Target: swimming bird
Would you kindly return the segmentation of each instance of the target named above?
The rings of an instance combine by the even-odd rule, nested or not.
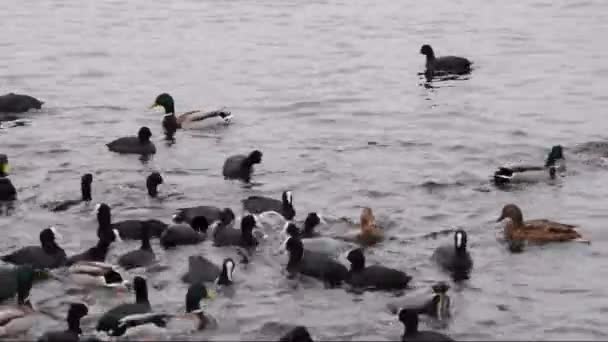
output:
[[[418,330],[419,320],[417,311],[406,309],[401,309],[398,315],[399,319],[404,325],[404,332],[402,336],[402,341],[455,341],[447,335],[432,331],[422,331]]]
[[[24,279],[30,273],[35,276],[35,270],[31,266],[27,265],[17,265],[19,266],[0,267],[0,302],[10,299],[14,298],[18,293],[19,281]]]
[[[129,320],[134,321],[143,314],[151,313],[152,309],[148,297],[148,292],[146,280],[140,276],[135,277],[133,282],[135,293],[135,303],[129,303],[121,304],[107,311],[99,320],[95,330],[105,332],[111,336],[120,336],[124,334],[129,326],[127,323]],[[166,326],[166,319],[161,316],[154,321],[158,326]]]
[[[219,221],[223,224],[226,225],[230,224],[235,218],[234,212],[229,208],[220,209],[220,208],[213,206],[194,206],[196,207],[182,208],[178,209],[173,216],[173,221],[177,223],[187,222],[186,223],[190,224],[195,217],[204,216],[211,225],[214,222]]]
[[[67,261],[67,257],[65,251],[57,244],[55,240],[58,235],[56,228],[51,226],[42,230],[39,236],[41,246],[29,246],[23,247],[7,255],[1,257],[0,259],[6,262],[18,265],[30,265],[36,269],[48,269],[57,268],[65,265]]]
[[[213,233],[214,246],[231,246],[252,247],[257,246],[258,242],[252,233],[257,224],[253,215],[246,215],[241,220],[241,228],[240,230],[230,227],[222,225],[218,225]]]
[[[289,254],[289,260],[286,269],[292,275],[298,273],[319,279],[325,283],[332,287],[340,285],[348,276],[348,271],[346,267],[337,261],[323,254],[308,251],[304,249],[302,242],[299,238],[290,236],[286,240],[283,245]]]
[[[412,277],[401,271],[380,265],[376,265],[366,266],[364,253],[361,247],[348,252],[347,259],[351,264],[349,272],[346,278],[347,283],[354,287],[369,289],[392,290],[402,289],[406,288]]]
[[[34,272],[32,268],[20,268],[17,274],[17,304],[0,306],[0,337],[4,338],[17,336],[29,330],[32,326],[34,322],[33,317],[33,309],[29,298],[34,278]]]
[[[296,212],[293,206],[293,197],[291,191],[284,191],[282,194],[282,200],[278,200],[262,196],[250,196],[242,201],[245,210],[253,214],[260,214],[269,211],[273,211],[280,214],[288,220],[292,220],[295,216]]]
[[[124,137],[114,140],[106,145],[110,151],[119,153],[132,154],[140,154],[144,155],[155,154],[156,150],[154,143],[150,141],[152,134],[149,128],[144,126],[140,128],[138,132],[137,137]]]
[[[279,340],[279,342],[314,342],[306,327],[302,326],[296,326],[283,335]]]
[[[80,322],[83,317],[87,315],[89,311],[87,306],[82,303],[72,303],[68,311],[66,319],[68,327],[66,330],[60,331],[50,331],[45,333],[37,339],[38,342],[79,342],[82,331],[80,326]]]
[[[118,258],[118,264],[122,267],[127,270],[134,268],[143,267],[149,266],[156,262],[156,258],[151,246],[149,236],[149,228],[145,225],[142,230],[142,235],[141,244],[140,248],[126,253],[122,255]]]
[[[119,233],[121,239],[126,240],[141,240],[144,227],[147,227],[149,231],[149,237],[159,237],[168,226],[166,223],[155,219],[141,220],[125,220],[112,223],[111,209],[106,203],[101,203],[97,206],[98,218],[101,227],[110,224],[111,229],[116,229]]]
[[[8,177],[9,171],[10,169],[8,161],[8,157],[4,154],[0,154],[0,201],[11,201],[17,199],[17,193],[16,189]]]
[[[146,181],[146,185],[149,196],[154,198],[158,196],[158,186],[162,184],[164,182],[163,178],[159,172],[153,172],[147,177]]]
[[[402,309],[406,309],[414,311],[419,314],[425,314],[440,321],[451,317],[450,306],[451,299],[447,293],[449,289],[449,285],[444,282],[439,282],[431,286],[432,294],[429,299],[429,295],[419,296],[409,296],[388,304],[388,308],[392,313],[397,314]]]
[[[468,279],[470,273],[473,266],[473,260],[467,249],[467,235],[465,231],[461,229],[459,229],[454,232],[454,240],[453,244],[441,246],[435,249],[432,258],[441,268],[451,273],[455,281],[456,280],[463,280]]]
[[[435,74],[439,73],[460,74],[465,74],[470,73],[472,63],[467,59],[462,57],[450,56],[436,57],[431,45],[424,44],[420,49],[420,53],[426,56],[426,71]]]
[[[208,123],[215,124],[219,122],[226,124],[230,123],[232,119],[232,115],[231,112],[220,109],[208,112],[198,110],[187,112],[176,116],[174,101],[171,95],[163,93],[156,97],[154,103],[150,108],[155,108],[160,107],[164,109],[165,115],[162,122],[162,125],[166,135],[171,136],[179,129],[183,129],[196,128],[202,124],[206,124]]]
[[[31,96],[22,94],[8,93],[0,96],[0,113],[21,113],[29,111],[31,109],[41,109],[43,102]]]
[[[577,226],[557,222],[544,219],[528,220],[524,222],[522,212],[520,208],[514,204],[508,204],[503,207],[501,215],[497,220],[497,223],[509,217],[509,222],[505,225],[504,232],[505,239],[509,242],[528,242],[538,244],[542,244],[552,242],[564,242],[571,241],[590,242],[583,239],[581,235],[576,231]]]
[[[544,165],[524,165],[502,166],[495,172],[493,178],[496,185],[503,185],[515,182],[532,182],[539,181],[543,179],[555,179],[558,173],[563,173],[566,169],[562,146],[560,145],[554,145],[548,155]]]
[[[51,203],[46,205],[51,211],[55,212],[64,211],[74,206],[83,202],[88,202],[92,200],[91,195],[91,186],[93,179],[92,174],[86,172],[81,178],[81,199],[72,199]]]
[[[359,232],[340,237],[340,236],[337,237],[347,241],[351,241],[359,244],[366,247],[371,246],[380,242],[384,240],[384,234],[382,229],[376,225],[375,217],[371,208],[366,207],[362,209],[360,219]]]
[[[222,174],[225,179],[238,179],[249,183],[252,174],[254,170],[254,165],[262,162],[262,152],[258,150],[254,150],[248,155],[235,155],[231,156],[225,160],[222,170]]]
[[[113,265],[102,262],[90,261],[79,261],[79,262],[72,264],[68,269],[69,274],[72,281],[81,286],[104,287],[124,288],[127,284],[125,279]]]
[[[109,234],[107,234],[102,230],[99,234],[100,236],[96,245],[88,249],[81,253],[70,256],[67,260],[65,264],[69,266],[75,263],[83,261],[87,261],[104,262],[106,258],[110,246],[112,242],[117,240],[121,241],[119,234],[117,230],[109,230]]]
[[[189,257],[189,264],[188,271],[181,278],[184,282],[192,284],[197,283],[214,282],[218,285],[227,286],[233,284],[233,275],[236,265],[232,258],[224,258],[221,269],[212,262],[200,255],[199,255]]]
[[[209,224],[204,216],[200,216],[193,219],[190,225],[184,224],[177,224],[169,226],[160,236],[160,244],[165,248],[175,247],[179,245],[187,245],[196,244],[205,240],[207,236],[207,232]]]

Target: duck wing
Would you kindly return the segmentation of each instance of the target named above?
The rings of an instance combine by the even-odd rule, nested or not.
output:
[[[6,306],[4,307],[0,307],[0,326],[2,326],[6,324],[12,320],[23,317],[27,314],[24,311],[17,307]]]
[[[184,113],[178,116],[177,120],[180,125],[187,122],[191,122],[200,121],[211,118],[216,118],[214,117],[220,118],[228,122],[232,113],[223,109],[219,109],[217,110],[207,112],[199,110],[192,111]]]
[[[525,239],[540,242],[563,241],[575,240],[581,238],[581,236],[575,229],[576,225],[565,224],[544,219],[537,219],[535,220],[530,220],[525,222],[525,229],[520,230],[520,234],[525,235]]]

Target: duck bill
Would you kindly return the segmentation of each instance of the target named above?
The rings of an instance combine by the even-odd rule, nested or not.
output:
[[[4,163],[0,165],[0,173],[7,175],[8,175],[10,171],[10,167],[8,163]]]
[[[496,222],[500,222],[505,219],[504,215],[502,215],[496,220]]]
[[[151,109],[155,109],[161,107],[161,106],[155,103],[151,105],[147,108]]]

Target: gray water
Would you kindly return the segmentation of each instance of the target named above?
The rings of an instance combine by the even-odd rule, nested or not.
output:
[[[437,280],[450,280],[428,260],[435,246],[452,241],[449,235],[424,240],[420,235],[455,227],[466,228],[475,265],[469,282],[451,287],[455,318],[444,331],[456,339],[605,340],[608,305],[604,276],[608,276],[605,198],[608,194],[607,169],[571,157],[569,175],[555,184],[541,183],[513,191],[496,190],[487,179],[497,166],[507,162],[542,162],[552,144],[572,145],[604,138],[607,77],[607,1],[354,1],[110,1],[4,0],[0,20],[0,92],[27,93],[46,101],[42,111],[29,115],[30,125],[0,130],[0,151],[9,155],[20,200],[13,216],[0,217],[3,234],[0,252],[37,242],[39,230],[53,223],[63,232],[62,245],[70,255],[96,243],[94,205],[55,215],[39,207],[50,200],[78,197],[80,174],[93,172],[93,201],[112,205],[114,220],[153,217],[168,221],[176,208],[202,204],[229,206],[240,213],[240,200],[255,193],[279,198],[282,190],[292,189],[299,219],[310,211],[357,220],[362,206],[373,207],[379,222],[393,238],[368,251],[368,260],[408,271],[414,276],[413,286],[423,290]],[[271,235],[249,265],[237,267],[234,297],[221,296],[208,304],[208,312],[220,321],[218,329],[189,337],[216,340],[277,338],[283,324],[303,324],[319,340],[398,340],[403,326],[384,307],[395,295],[384,293],[351,294],[341,289],[328,290],[316,281],[289,282],[282,273],[285,257],[274,255],[280,241]],[[518,203],[527,218],[548,218],[581,225],[581,232],[594,241],[590,246],[574,244],[532,248],[521,254],[510,254],[499,241],[496,220],[504,203]],[[154,241],[157,256],[170,270],[149,274],[150,298],[155,309],[182,310],[186,286],[178,280],[189,254],[201,253],[218,262],[235,251],[204,245],[163,252]],[[179,131],[176,144],[169,146],[162,141],[161,114],[146,109],[161,91],[174,96],[177,111],[226,106],[236,115],[232,125],[199,131]],[[428,84],[417,74],[424,69],[424,57],[417,52],[425,42],[433,45],[438,55],[457,54],[474,60],[474,73],[463,79]],[[141,125],[151,126],[158,152],[149,162],[108,152],[104,144],[117,137],[134,134]],[[257,149],[264,151],[264,162],[256,168],[253,187],[222,179],[220,166],[228,155]],[[65,294],[66,286],[53,281],[34,286],[33,303],[64,317],[68,300],[83,300],[83,295]],[[98,294],[87,297],[92,313],[84,319],[85,332],[90,332],[101,312],[132,297],[114,298]],[[145,176],[155,169],[162,172],[166,181],[160,201],[146,198]],[[36,336],[48,329],[62,329],[65,323],[42,315],[31,335]],[[135,241],[114,246],[108,260],[138,246]]]

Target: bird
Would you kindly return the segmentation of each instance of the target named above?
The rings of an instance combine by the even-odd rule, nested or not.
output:
[[[302,326],[296,326],[290,330],[280,337],[279,342],[314,342],[306,327]]]
[[[461,229],[457,229],[454,233],[454,240],[453,244],[439,246],[432,254],[432,258],[441,268],[450,273],[455,281],[468,279],[473,265],[473,260],[467,248],[467,233]]]
[[[107,311],[99,320],[96,326],[96,331],[105,332],[111,336],[122,336],[132,324],[134,322],[143,315],[151,313],[152,309],[148,297],[148,292],[146,280],[142,277],[138,276],[133,279],[133,285],[135,293],[135,302],[121,304]],[[160,326],[166,326],[166,316],[159,316],[150,321]],[[129,323],[131,320],[131,325]]]
[[[514,183],[531,182],[536,182],[545,179],[555,179],[558,173],[562,174],[566,170],[564,153],[561,145],[554,145],[548,155],[544,165],[523,165],[501,166],[495,172],[493,176],[494,183],[498,186]]]
[[[232,285],[233,281],[233,275],[236,265],[232,258],[225,258],[221,268],[217,266],[212,262],[200,255],[196,255],[194,256],[190,256],[188,260],[188,271],[181,278],[183,282],[191,284],[198,283],[213,282],[217,285],[224,286]]]
[[[154,198],[158,196],[158,186],[162,184],[163,184],[164,181],[162,175],[158,172],[153,172],[147,177],[146,181],[146,185],[148,193],[149,196]]]
[[[118,259],[118,264],[122,267],[127,270],[140,267],[144,267],[149,266],[156,262],[155,254],[151,247],[149,235],[149,228],[145,225],[142,230],[142,234],[141,245],[139,249],[133,250],[122,255]]]
[[[184,224],[177,224],[169,226],[166,230],[164,230],[160,237],[160,243],[163,248],[168,248],[175,247],[179,245],[187,245],[196,244],[205,240],[207,236],[207,232],[209,224],[204,216],[198,216],[191,221],[190,225]]]
[[[313,252],[304,250],[302,242],[299,238],[289,236],[282,245],[289,254],[289,260],[286,267],[287,272],[292,276],[298,273],[319,279],[331,287],[339,286],[346,278],[348,274],[348,269],[343,265],[337,261],[323,254]]]
[[[426,56],[426,71],[432,75],[440,73],[456,74],[460,75],[470,73],[472,62],[467,59],[462,57],[450,56],[436,57],[431,45],[425,44],[420,48],[420,53]]]
[[[424,314],[434,318],[440,321],[451,317],[450,306],[451,299],[447,293],[450,287],[444,282],[439,282],[431,285],[432,292],[431,296],[426,295],[408,296],[392,302],[387,305],[389,309],[393,314],[397,314],[402,309],[407,309],[412,310],[420,314]]]
[[[92,174],[88,173],[81,176],[81,198],[77,199],[71,199],[50,203],[43,206],[50,209],[50,211],[57,212],[68,210],[70,208],[83,202],[89,202],[92,200],[91,193],[91,186],[93,179]]]
[[[110,246],[112,242],[117,241],[121,241],[119,234],[117,230],[109,230],[109,234],[102,232],[99,233],[100,236],[96,245],[88,249],[81,253],[76,254],[69,257],[66,262],[66,265],[69,266],[75,263],[83,261],[87,261],[104,262],[106,258]]]
[[[2,256],[0,259],[6,262],[18,265],[30,265],[36,269],[51,269],[60,267],[65,265],[67,261],[67,257],[65,252],[55,241],[57,236],[60,236],[54,226],[42,230],[39,235],[41,246],[29,246],[23,247],[7,255]]]
[[[497,220],[497,223],[505,219],[510,219],[504,229],[504,236],[506,241],[510,243],[524,243],[543,244],[553,242],[559,242],[576,241],[588,243],[590,242],[583,238],[580,233],[576,231],[577,225],[565,224],[549,220],[543,219],[530,220],[524,221],[521,209],[516,204],[508,204],[503,207],[501,215]]]
[[[258,242],[252,233],[257,224],[253,215],[245,215],[241,220],[241,228],[240,230],[230,227],[222,225],[218,225],[212,235],[215,246],[230,246],[253,247],[257,246]]]
[[[183,208],[177,209],[176,213],[173,216],[173,221],[176,223],[180,223],[185,222],[190,224],[192,220],[196,217],[200,216],[204,216],[210,224],[211,224],[219,220],[222,224],[226,225],[230,224],[235,218],[234,212],[229,208],[220,209],[220,208],[213,206],[194,206],[196,207]]]
[[[100,222],[100,226],[106,226],[109,224],[112,229],[116,229],[119,233],[121,239],[126,240],[141,240],[143,228],[147,227],[149,230],[150,237],[159,237],[168,226],[167,224],[161,221],[153,219],[143,220],[125,220],[116,222],[112,222],[111,208],[105,203],[101,203],[97,205],[97,210],[98,222]]]
[[[156,148],[153,142],[150,141],[152,134],[149,128],[144,126],[140,128],[136,137],[132,136],[119,138],[112,141],[106,145],[110,151],[119,153],[130,154],[135,154],[148,155],[156,153]]]
[[[382,229],[376,225],[375,217],[371,208],[367,207],[363,207],[360,217],[359,233],[358,232],[344,236],[338,236],[338,238],[345,239],[343,240],[354,242],[360,245],[367,247],[374,245],[384,240],[384,234]]]
[[[36,277],[41,278],[40,275],[42,275],[39,271],[35,270],[29,265],[20,265],[14,266],[5,266],[0,268],[0,302],[7,300],[12,299],[16,296],[18,292],[19,282],[20,279],[24,279],[24,277],[30,273],[34,274],[33,275],[33,281],[37,280]]]
[[[432,331],[422,331],[418,330],[419,321],[418,314],[416,311],[408,309],[400,309],[398,316],[399,320],[404,326],[404,332],[402,336],[402,341],[406,342],[423,341],[455,341],[447,335]]]
[[[360,247],[349,252],[346,259],[352,264],[345,281],[352,286],[358,288],[368,289],[395,290],[406,288],[412,277],[401,271],[380,265],[374,265],[366,266],[364,253]]]
[[[222,174],[225,179],[238,179],[248,183],[251,179],[251,176],[254,170],[254,165],[262,162],[263,153],[259,150],[255,150],[247,155],[243,155],[241,154],[228,157],[225,161],[222,170]]]
[[[279,213],[287,220],[291,220],[296,216],[296,212],[293,206],[293,196],[291,191],[284,191],[282,194],[282,199],[278,200],[262,196],[250,196],[242,201],[245,210],[253,214],[260,214],[264,212],[271,211]]]
[[[44,102],[37,99],[31,96],[22,94],[16,94],[11,92],[0,96],[0,113],[21,113],[29,111],[31,109],[41,109]]]
[[[16,189],[8,177],[9,171],[10,169],[8,161],[8,157],[4,154],[0,154],[0,201],[12,201],[17,199],[17,193]]]
[[[127,288],[128,283],[125,279],[113,265],[102,262],[92,261],[80,261],[73,264],[68,268],[68,272],[72,281],[81,286],[100,287]]]
[[[88,307],[82,303],[72,303],[68,311],[66,319],[68,328],[62,331],[50,331],[43,334],[36,340],[39,342],[79,342],[82,331],[80,325],[81,319],[89,313]]]
[[[34,310],[29,299],[30,293],[34,279],[34,269],[29,268],[20,268],[17,272],[17,301],[16,305],[8,305],[0,306],[0,337],[4,338],[17,336],[29,330],[32,326],[34,322],[33,317]]]
[[[161,107],[165,113],[162,123],[162,125],[166,135],[171,136],[179,129],[200,128],[208,123],[215,124],[220,123],[229,124],[233,117],[231,112],[221,109],[208,112],[201,111],[199,110],[191,111],[178,115],[175,112],[175,107],[173,97],[167,93],[162,93],[156,97],[154,104],[150,106],[150,109]]]

